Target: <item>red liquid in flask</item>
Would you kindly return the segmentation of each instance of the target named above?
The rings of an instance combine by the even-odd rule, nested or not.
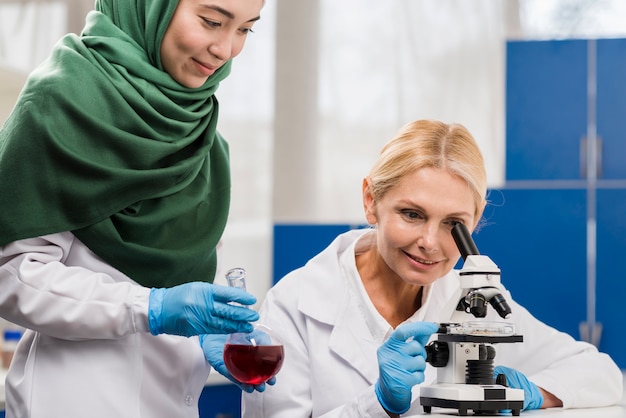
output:
[[[234,378],[240,382],[253,385],[257,385],[265,382],[275,375],[280,369],[282,365],[284,357],[284,350],[282,345],[271,345],[257,346],[233,344],[226,344],[224,350],[224,360],[227,368]]]

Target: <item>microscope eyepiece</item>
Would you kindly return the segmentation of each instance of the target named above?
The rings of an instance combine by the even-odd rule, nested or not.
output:
[[[464,261],[469,255],[478,255],[480,254],[474,242],[468,229],[463,223],[457,222],[453,227],[451,231],[452,235]]]

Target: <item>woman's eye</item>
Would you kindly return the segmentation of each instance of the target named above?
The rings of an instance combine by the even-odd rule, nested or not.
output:
[[[245,35],[250,34],[248,33],[253,33],[254,31],[253,32],[252,28],[241,28],[240,31]]]
[[[461,223],[459,224],[464,224],[464,222],[460,220],[456,219],[451,219],[453,220],[446,221],[446,224],[451,228],[453,228],[456,224]]]
[[[418,212],[410,210],[403,210],[402,213],[403,216],[411,220],[416,220],[423,219],[423,216]]]
[[[204,24],[212,28],[217,28],[221,26],[221,25],[219,22],[213,21],[209,19],[202,17],[200,18],[203,20]]]

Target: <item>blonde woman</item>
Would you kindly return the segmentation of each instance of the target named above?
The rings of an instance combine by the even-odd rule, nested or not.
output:
[[[428,120],[420,120],[408,124],[384,148],[362,186],[363,206],[366,220],[373,228],[350,231],[339,236],[323,251],[301,268],[286,275],[269,291],[260,310],[261,322],[279,330],[285,344],[285,359],[276,384],[262,393],[243,394],[243,417],[291,418],[298,417],[382,417],[423,413],[419,401],[419,384],[435,383],[436,370],[425,362],[424,346],[438,327],[433,323],[451,321],[445,309],[460,287],[458,272],[453,269],[460,255],[451,233],[454,224],[463,223],[471,232],[479,225],[486,202],[486,174],[482,156],[472,136],[463,126]],[[501,291],[511,306],[512,315],[509,319],[524,337],[524,343],[499,344],[496,360],[512,387],[525,390],[525,409],[557,407],[573,408],[605,406],[618,402],[622,394],[622,374],[614,362],[590,344],[579,342],[537,320],[502,287]],[[491,308],[486,320],[502,320]]]

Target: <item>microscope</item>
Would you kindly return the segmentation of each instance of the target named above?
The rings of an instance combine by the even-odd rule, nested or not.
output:
[[[493,344],[522,342],[524,337],[515,334],[514,324],[505,322],[495,321],[466,320],[486,317],[489,304],[504,319],[511,315],[511,309],[497,287],[500,282],[500,269],[486,256],[480,255],[468,229],[462,223],[457,223],[452,230],[452,234],[464,261],[460,274],[461,287],[448,306],[446,312],[450,312],[451,323],[441,323],[435,339],[426,346],[427,357],[426,361],[437,368],[437,379],[435,384],[420,387],[420,401],[425,413],[430,413],[433,407],[458,409],[459,415],[466,416],[471,409],[475,415],[499,415],[499,411],[510,410],[513,416],[519,416],[524,403],[524,390],[507,387],[505,375],[499,375],[494,379],[494,367],[495,349]]]

